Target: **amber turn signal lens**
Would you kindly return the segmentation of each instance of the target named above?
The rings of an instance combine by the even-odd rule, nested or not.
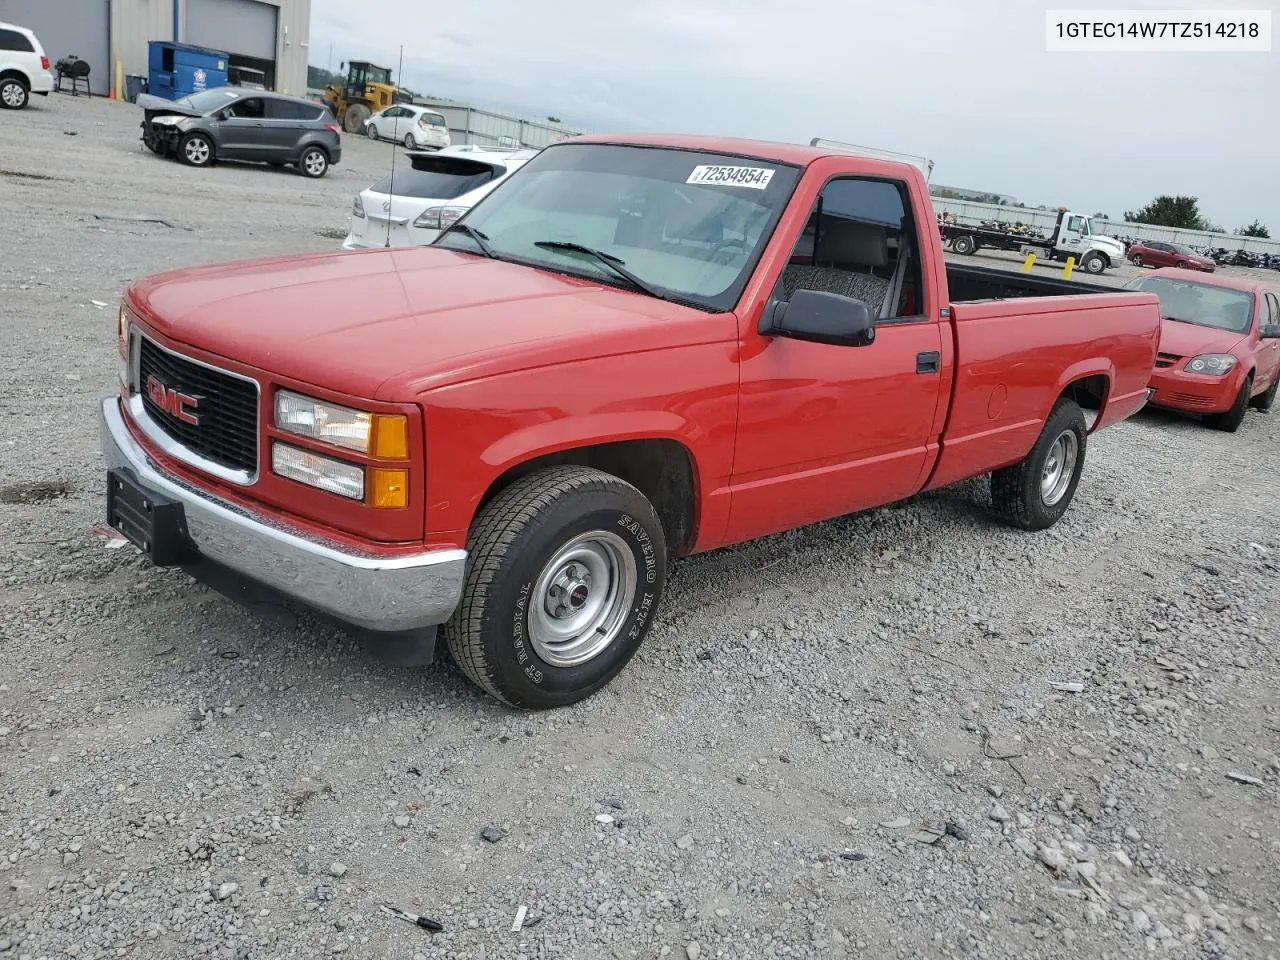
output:
[[[370,472],[370,505],[375,508],[386,509],[406,507],[408,502],[408,472],[404,470],[374,468]]]
[[[402,415],[374,414],[373,419],[373,439],[370,452],[373,457],[381,459],[405,460],[409,458],[407,418]]]

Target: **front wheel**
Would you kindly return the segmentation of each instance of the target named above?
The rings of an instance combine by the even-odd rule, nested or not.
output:
[[[327,154],[321,149],[317,147],[309,147],[304,150],[298,161],[298,170],[305,176],[309,178],[319,178],[324,176],[327,171],[329,164]]]
[[[1107,263],[1106,259],[1100,254],[1096,253],[1092,253],[1087,255],[1081,265],[1085,272],[1090,274],[1097,275],[1102,273],[1106,270]]]
[[[1226,412],[1211,415],[1206,417],[1204,422],[1209,426],[1215,429],[1231,433],[1236,432],[1244,420],[1249,404],[1253,378],[1251,373],[1245,380],[1232,406]]]
[[[377,130],[376,124],[372,123],[367,124],[366,132],[369,139],[378,141],[379,137]]]
[[[641,645],[655,615],[665,583],[666,547],[662,527],[651,504],[639,490],[615,476],[584,467],[568,466],[539,470],[513,483],[480,512],[471,530],[467,573],[462,601],[443,631],[448,649],[463,673],[480,688],[512,706],[543,710],[575,703],[598,691],[624,668]]]
[[[1087,437],[1087,427],[1082,410],[1074,400],[1062,398],[1055,404],[1036,443],[1022,461],[991,473],[991,494],[994,511],[1011,525],[1026,530],[1043,530],[1055,524],[1066,511],[1074,496],[1084,466]]]
[[[956,253],[964,255],[971,255],[976,251],[977,247],[976,241],[972,236],[962,234],[955,237],[952,243],[952,248]]]
[[[1132,258],[1132,262],[1135,267],[1140,268],[1144,267],[1143,259],[1141,255],[1136,255]]]
[[[193,133],[184,137],[179,146],[179,154],[184,163],[196,167],[207,167],[212,163],[214,152],[211,140],[203,134]]]

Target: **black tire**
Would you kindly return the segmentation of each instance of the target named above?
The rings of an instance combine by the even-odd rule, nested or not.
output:
[[[964,255],[971,255],[976,251],[977,247],[976,241],[971,235],[961,234],[952,239],[952,248],[956,253]]]
[[[566,466],[543,469],[514,482],[482,510],[472,525],[463,600],[443,631],[449,652],[464,674],[485,692],[515,707],[544,709],[574,704],[599,690],[623,669],[642,643],[659,605],[665,581],[666,547],[661,525],[651,504],[635,487],[614,476],[586,467]],[[608,581],[612,586],[632,581],[631,588],[604,595],[605,620],[593,630],[582,629],[585,645],[611,625],[600,649],[580,663],[556,663],[551,659],[569,648],[547,644],[543,624],[559,625],[574,612],[562,604],[563,614],[549,612],[546,605],[564,597],[585,610],[594,581],[573,570],[576,563],[556,558],[578,538],[611,551],[620,566]],[[574,578],[558,586],[553,564]]]
[[[0,107],[8,109],[25,109],[29,103],[29,87],[21,79],[14,77],[6,77],[0,81]]]
[[[188,133],[179,143],[178,152],[179,160],[188,165],[201,168],[210,166],[214,159],[214,147],[211,139],[203,133]]]
[[[327,172],[329,165],[329,160],[326,152],[318,146],[310,146],[303,149],[298,159],[297,166],[298,172],[305,177],[315,179],[323,177]]]
[[[1144,267],[1143,259],[1141,255],[1136,255],[1132,258],[1132,262],[1135,267],[1140,268]]]
[[[1251,400],[1250,403],[1253,408],[1261,412],[1269,412],[1272,408],[1274,404],[1280,384],[1280,371],[1278,371],[1270,387],[1261,394]]]
[[[372,112],[367,105],[360,103],[348,104],[343,122],[345,133],[357,134],[370,117]]]
[[[1107,261],[1105,257],[1097,252],[1087,254],[1081,264],[1082,269],[1087,273],[1095,275],[1102,274],[1105,270],[1107,266]]]
[[[1250,373],[1246,378],[1231,408],[1225,412],[1206,416],[1204,420],[1205,424],[1220,431],[1232,433],[1236,432],[1243,421],[1250,403],[1250,396],[1254,374]]]
[[[1074,400],[1061,397],[1054,406],[1036,443],[1028,454],[1016,464],[991,473],[991,497],[994,511],[1009,524],[1024,530],[1044,530],[1057,522],[1066,511],[1075,494],[1084,465],[1087,442],[1087,426],[1082,410]],[[1050,455],[1055,449],[1060,439],[1069,436],[1075,440],[1064,440],[1064,445],[1074,443],[1074,463],[1061,463],[1062,486],[1045,491],[1044,482],[1049,474]],[[1059,462],[1064,458],[1065,449],[1058,449]]]
[[[375,123],[369,122],[366,127],[366,134],[369,139],[374,140],[379,140],[377,128]]]
[[[412,133],[407,133],[404,138],[403,145],[406,150],[412,150],[416,149],[416,143],[413,137]]]

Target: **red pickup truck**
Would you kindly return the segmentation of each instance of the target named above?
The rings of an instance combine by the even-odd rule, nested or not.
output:
[[[160,565],[181,565],[211,582],[226,572],[364,630],[430,646],[440,625],[450,652],[469,679],[505,702],[535,709],[570,704],[601,688],[630,661],[657,614],[669,560],[884,504],[987,473],[995,511],[1024,530],[1048,528],[1065,512],[1080,478],[1089,433],[1132,415],[1146,403],[1161,328],[1157,296],[946,264],[924,178],[913,166],[820,148],[703,137],[583,137],[547,148],[427,247],[296,256],[183,270],[136,281],[123,295],[118,322],[120,393],[101,404],[109,521]]]

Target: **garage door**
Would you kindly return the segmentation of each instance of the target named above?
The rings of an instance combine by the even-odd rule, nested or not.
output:
[[[104,95],[109,92],[111,77],[108,49],[109,28],[107,0],[0,0],[0,20],[23,26],[34,31],[51,62],[51,69],[58,59],[73,54],[90,63],[90,88],[94,93]]]
[[[278,7],[253,0],[187,0],[183,39],[188,43],[260,60],[272,61],[276,60],[277,17]]]

